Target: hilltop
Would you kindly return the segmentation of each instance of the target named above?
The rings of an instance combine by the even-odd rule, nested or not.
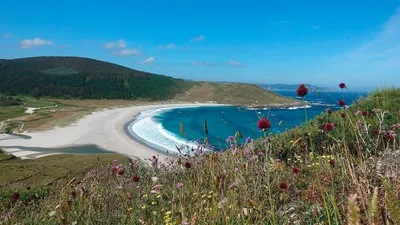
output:
[[[152,101],[167,100],[198,101],[204,102],[209,101],[231,104],[258,104],[262,105],[288,103],[292,103],[296,101],[284,97],[250,84],[228,83],[223,84],[208,82],[196,82],[140,71],[108,62],[79,57],[34,57],[6,60],[0,60],[0,92],[10,95],[31,95],[35,97],[40,97],[44,96],[57,98],[94,99],[105,99],[148,100]]]
[[[265,89],[273,91],[294,91],[298,89],[299,84],[256,84],[259,86]],[[315,91],[320,91],[327,92],[336,91],[338,90],[334,89],[326,87],[321,87],[316,85],[310,84],[305,84],[310,90]]]

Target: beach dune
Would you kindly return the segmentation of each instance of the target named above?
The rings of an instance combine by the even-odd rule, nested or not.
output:
[[[162,159],[166,156],[157,151],[132,138],[125,132],[124,127],[127,123],[132,121],[143,111],[154,109],[212,105],[210,104],[163,104],[161,105],[151,105],[135,106],[97,111],[66,127],[58,127],[51,130],[40,132],[23,133],[23,135],[16,135],[0,134],[0,148],[18,157],[25,158],[35,158],[53,154],[58,154],[63,151],[56,151],[53,149],[59,149],[76,148],[84,146],[95,146],[100,149],[122,154],[130,157],[144,159],[157,155]]]

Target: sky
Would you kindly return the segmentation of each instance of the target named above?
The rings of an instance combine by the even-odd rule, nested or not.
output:
[[[276,83],[286,83],[290,84],[309,83],[329,87],[337,86],[339,82],[345,82],[349,88],[376,87],[400,84],[400,0],[388,0],[383,1],[373,0],[325,0],[237,1],[203,0],[199,1],[175,0],[122,1],[82,0],[38,1],[16,0],[2,2],[0,9],[0,58],[8,59],[37,56],[82,56],[111,62],[139,70],[192,80],[213,81],[228,81],[271,84]]]

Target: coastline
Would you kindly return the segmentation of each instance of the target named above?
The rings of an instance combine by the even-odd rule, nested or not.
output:
[[[88,146],[94,151],[122,154],[129,157],[142,159],[146,159],[150,158],[154,155],[158,155],[161,160],[170,157],[176,156],[176,154],[165,152],[152,146],[136,137],[130,133],[128,128],[130,124],[136,120],[140,113],[149,110],[168,108],[195,107],[204,106],[221,106],[224,104],[204,103],[190,103],[178,104],[167,104],[141,105],[112,109],[100,110],[84,117],[76,122],[65,127],[57,127],[53,129],[41,132],[22,133],[24,135],[16,135],[0,134],[0,148],[7,152],[24,159],[31,159],[50,155],[68,153],[75,149],[83,149]],[[73,154],[84,154],[84,153],[71,152]]]

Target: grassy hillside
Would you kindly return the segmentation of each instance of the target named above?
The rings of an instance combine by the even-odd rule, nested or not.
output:
[[[255,85],[250,84],[236,83],[223,83],[201,82],[197,82],[191,89],[187,91],[182,94],[177,95],[176,99],[183,101],[197,101],[201,102],[206,99],[209,101],[214,101],[219,103],[251,106],[252,105],[260,105],[283,104],[296,104],[296,101],[292,99],[284,97],[278,94],[264,89]]]
[[[331,114],[324,113],[315,119],[286,133],[236,146],[236,141],[232,140],[230,149],[224,152],[208,153],[197,152],[192,156],[184,156],[165,163],[152,158],[152,167],[141,165],[137,163],[110,162],[109,166],[99,166],[83,178],[72,181],[66,179],[54,184],[50,190],[41,188],[27,190],[19,186],[0,193],[0,210],[10,223],[35,224],[228,224],[392,224],[400,224],[400,150],[398,133],[400,129],[400,90],[391,89],[373,93],[367,98],[360,100],[349,108],[344,108]],[[39,193],[37,197],[29,198],[33,193]]]
[[[220,103],[239,104],[247,104],[257,101],[262,104],[295,102],[252,85],[244,84],[221,84],[205,82],[195,82],[139,71],[110,63],[87,58],[73,57],[34,57],[8,60],[0,60],[0,93],[11,95],[23,94],[38,97],[45,96],[59,98],[100,99],[122,99],[133,100],[137,99],[156,100],[169,100],[198,101],[204,102],[209,101],[215,101]]]
[[[69,98],[67,97],[90,99],[136,99],[163,100],[172,98],[177,94],[189,90],[192,84],[183,80],[165,76],[153,74],[135,70],[114,64],[86,58],[74,57],[35,57],[33,58],[26,58],[0,61],[0,88],[1,92],[13,95],[22,94],[36,96],[49,96],[61,98]]]

